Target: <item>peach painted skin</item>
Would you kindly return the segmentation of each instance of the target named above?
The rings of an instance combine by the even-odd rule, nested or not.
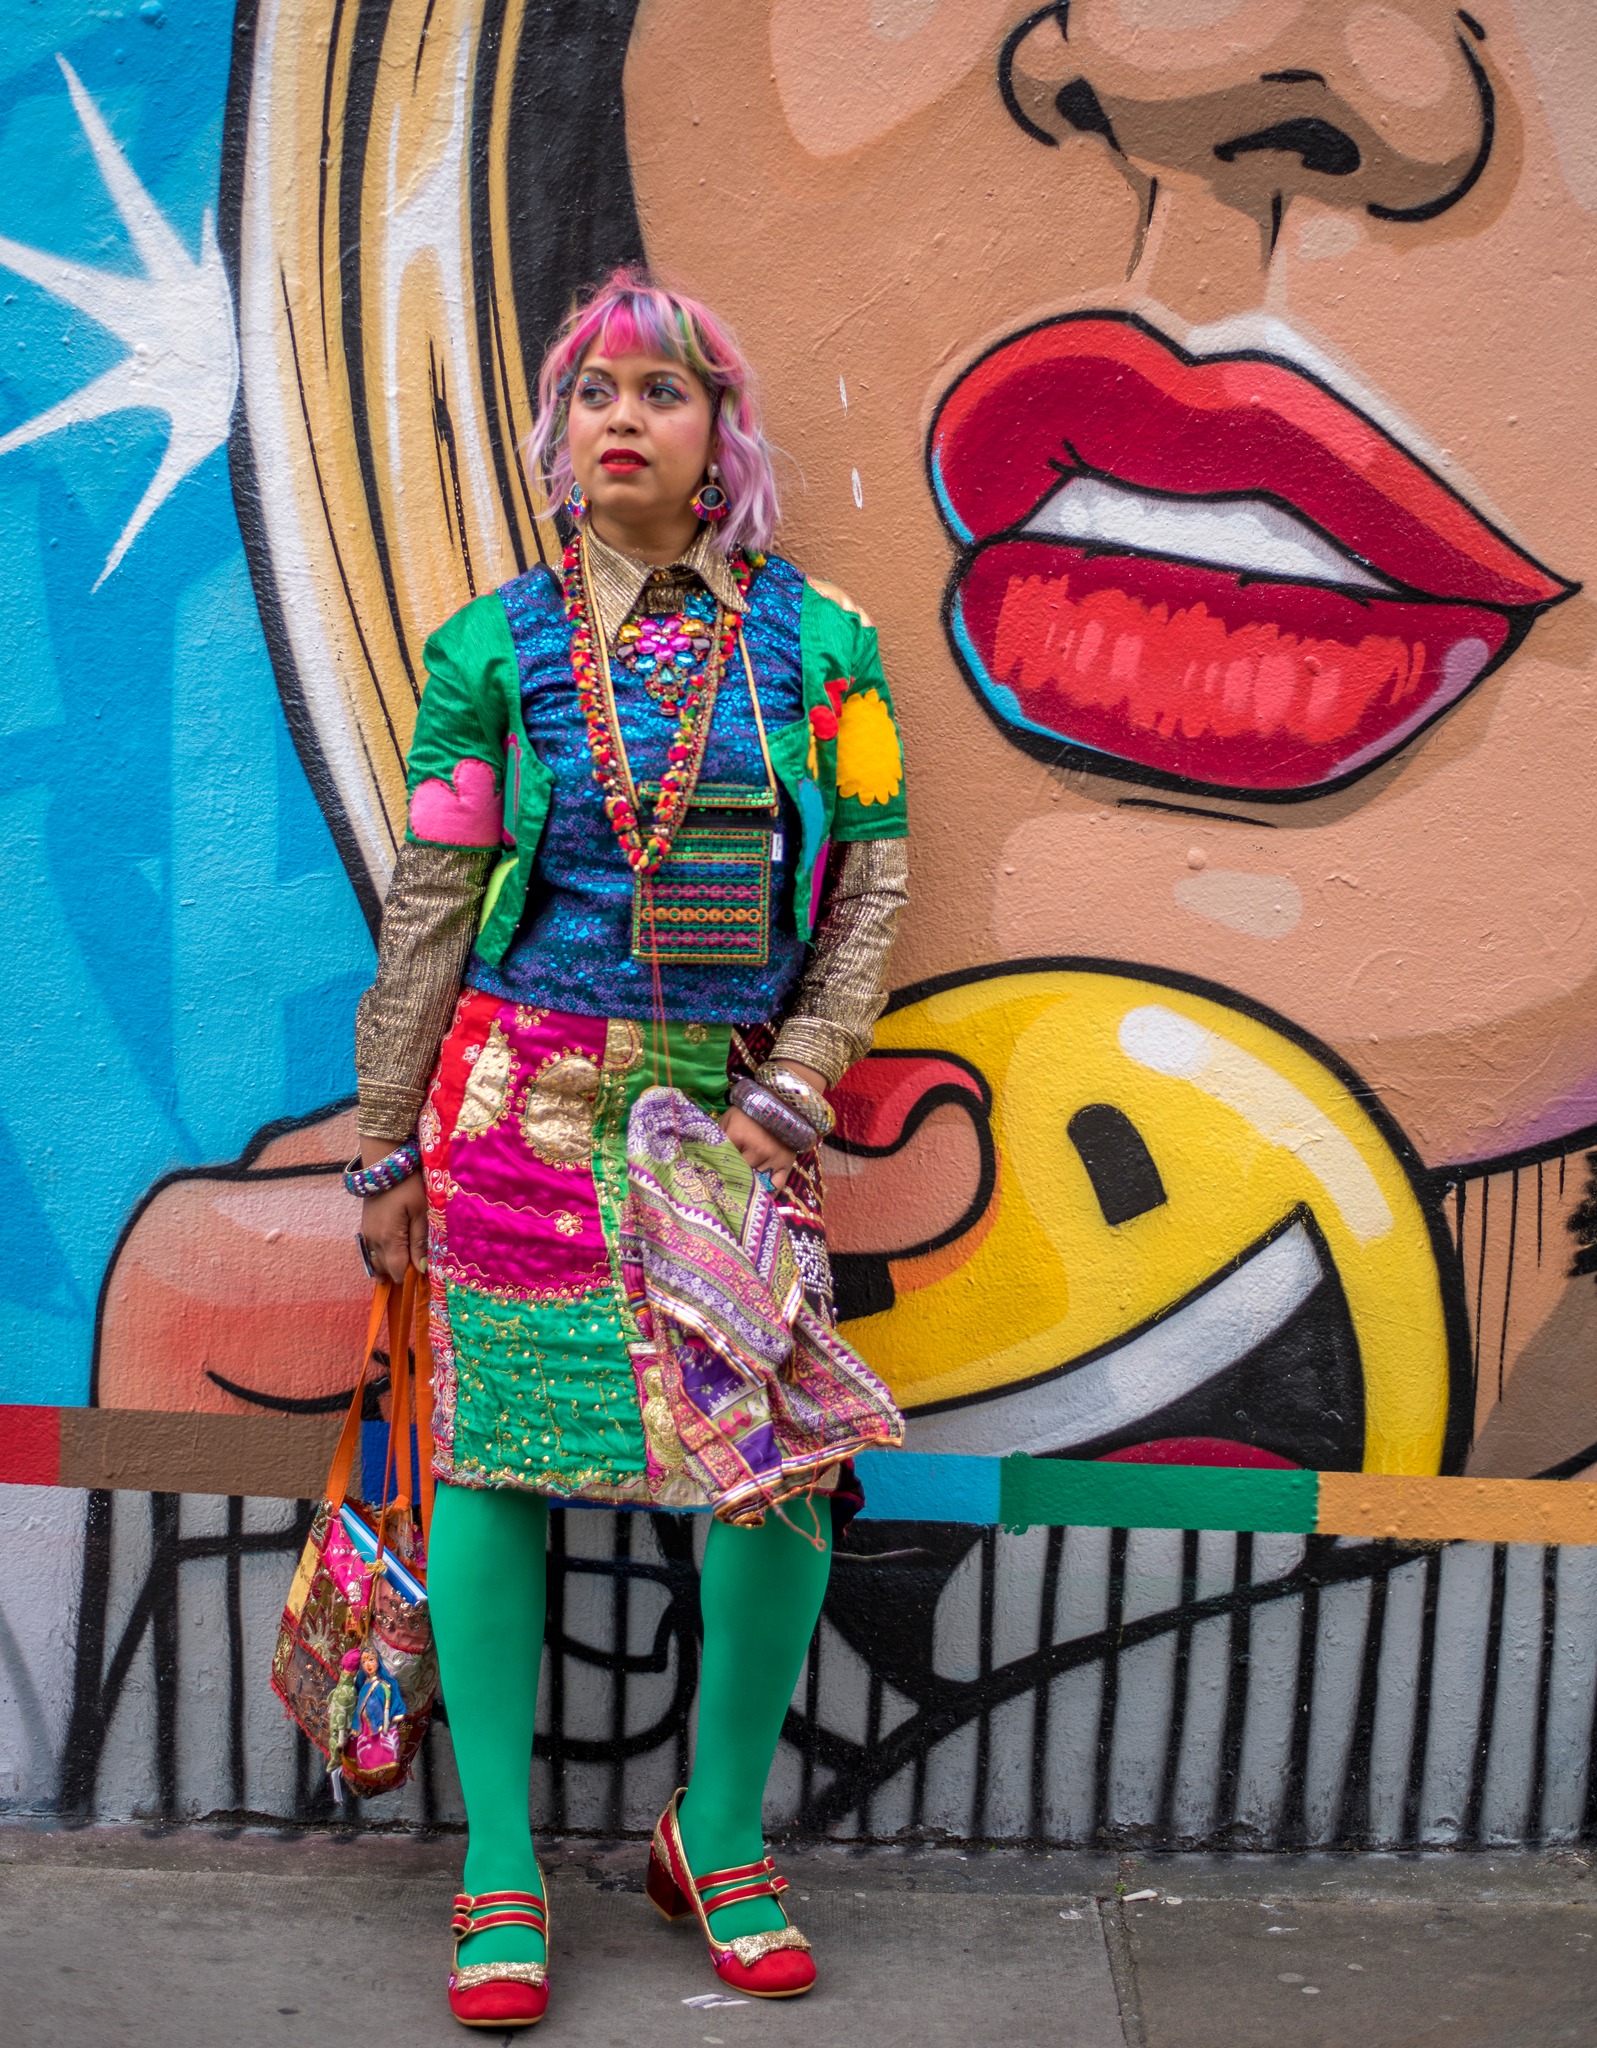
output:
[[[995,344],[1059,315],[1133,315],[1196,357],[1261,352],[1311,372],[1421,463],[1533,563],[1569,585],[1597,578],[1597,405],[1585,359],[1597,316],[1597,161],[1581,125],[1597,91],[1597,29],[1572,35],[1555,0],[1478,0],[1467,17],[1430,0],[1073,0],[1067,25],[1007,0],[644,0],[626,69],[629,150],[649,257],[664,275],[723,308],[762,372],[772,438],[791,455],[784,545],[801,560],[822,560],[878,621],[905,719],[915,796],[917,905],[894,960],[897,981],[1006,958],[1081,953],[1195,973],[1269,1005],[1328,1044],[1371,1082],[1431,1165],[1489,1160],[1597,1121],[1597,929],[1587,880],[1597,865],[1597,636],[1585,593],[1521,620],[1502,662],[1329,794],[1238,794],[1052,764],[1007,735],[960,672],[939,615],[957,552],[927,481],[927,438],[949,387]]]

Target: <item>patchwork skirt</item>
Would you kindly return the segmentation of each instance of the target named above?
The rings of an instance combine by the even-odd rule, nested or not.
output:
[[[560,1498],[618,1505],[688,1508],[707,1505],[705,1492],[686,1468],[654,1359],[627,1304],[619,1242],[627,1194],[626,1134],[631,1107],[646,1087],[674,1086],[712,1116],[726,1108],[730,1074],[744,1063],[731,1026],[596,1018],[537,1008],[468,988],[460,998],[418,1126],[428,1193],[436,1476],[464,1486],[523,1488]],[[831,1283],[821,1216],[818,1168],[810,1158],[796,1168],[780,1201],[811,1307],[831,1321]],[[819,1483],[823,1492],[835,1484],[835,1467]]]

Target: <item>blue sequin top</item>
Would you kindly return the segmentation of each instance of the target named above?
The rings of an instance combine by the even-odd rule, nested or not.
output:
[[[501,593],[518,655],[527,740],[555,779],[533,885],[517,936],[497,968],[472,953],[465,975],[466,984],[506,999],[596,1016],[647,1019],[656,1013],[653,967],[632,955],[634,879],[601,805],[570,664],[571,630],[557,578],[540,567],[506,585]],[[768,956],[763,965],[723,958],[701,964],[663,964],[659,970],[664,1016],[674,1020],[748,1024],[778,1016],[800,976],[806,947],[797,935],[791,898],[799,835],[798,814],[778,781],[778,856],[771,864],[771,926]],[[804,578],[791,564],[771,556],[752,582],[743,629],[768,736],[803,715],[799,622]],[[742,661],[733,660],[721,684],[699,782],[701,793],[715,785],[762,788],[772,781],[762,755]],[[612,660],[612,681],[621,730],[635,784],[659,783],[675,728],[623,663]]]

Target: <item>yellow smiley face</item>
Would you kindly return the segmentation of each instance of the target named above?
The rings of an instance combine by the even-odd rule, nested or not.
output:
[[[919,1054],[975,1070],[991,1093],[992,1193],[952,1240],[888,1261],[893,1305],[847,1323],[847,1333],[907,1410],[910,1449],[1282,1464],[1424,1475],[1457,1460],[1467,1356],[1451,1248],[1437,1203],[1395,1132],[1354,1094],[1350,1080],[1278,1023],[1191,988],[1110,970],[996,972],[898,1008],[877,1027],[882,1073]],[[859,1173],[874,1147],[847,1143],[860,1124],[844,1096],[845,1172]]]

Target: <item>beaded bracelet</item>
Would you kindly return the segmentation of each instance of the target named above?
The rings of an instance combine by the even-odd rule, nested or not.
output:
[[[370,1167],[362,1167],[358,1154],[344,1170],[344,1184],[350,1195],[365,1198],[383,1193],[415,1174],[421,1167],[421,1155],[418,1141],[413,1136]]]
[[[739,1110],[794,1153],[804,1153],[816,1144],[816,1133],[809,1124],[785,1103],[757,1083],[745,1077],[741,1077],[732,1084],[731,1099]]]
[[[761,1085],[782,1100],[808,1123],[820,1139],[829,1138],[835,1127],[835,1114],[823,1094],[790,1071],[772,1062],[760,1067],[756,1078]]]

